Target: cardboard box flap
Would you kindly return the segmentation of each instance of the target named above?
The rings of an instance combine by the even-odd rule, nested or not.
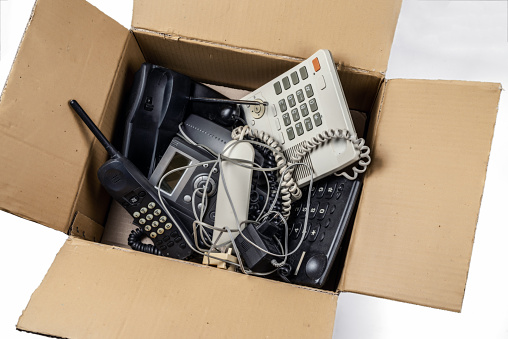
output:
[[[328,338],[332,336],[337,298],[336,294],[319,292],[282,283],[190,263],[112,247],[77,239],[69,238],[60,251],[39,288],[33,294],[17,325],[18,329],[52,336],[75,338],[79,337],[118,338],[210,337],[217,334],[231,338],[265,337],[278,338]]]
[[[188,0],[134,0],[134,11],[132,25],[134,29],[145,29],[166,34],[173,39],[186,39],[206,41],[216,44],[301,58],[307,58],[317,50],[323,48],[331,50],[336,62],[361,69],[379,72],[385,72],[402,0],[363,1],[329,1],[321,0],[310,3],[302,1],[291,2],[278,0],[239,1],[229,0],[210,1]]]
[[[470,82],[417,80],[389,80],[377,118],[378,124],[373,137],[373,161],[366,177],[340,289],[454,311],[460,311],[467,277],[493,133],[501,88],[499,84]]]
[[[66,231],[70,224],[72,208],[90,151],[93,137],[85,128],[81,128],[79,120],[68,106],[69,99],[74,98],[85,104],[92,119],[100,124],[117,68],[129,35],[128,30],[83,0],[74,1],[58,0],[38,0],[18,52],[0,102],[0,208],[7,211],[62,231]]]

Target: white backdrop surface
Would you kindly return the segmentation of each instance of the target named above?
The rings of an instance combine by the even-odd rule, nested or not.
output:
[[[508,223],[506,214],[508,185],[508,150],[508,95],[503,91],[501,98],[471,262],[462,313],[455,313],[344,292],[339,297],[333,338],[508,338]],[[490,1],[428,1],[404,0],[395,36],[386,78],[445,79],[499,82],[508,89],[508,0]],[[0,211],[0,229],[3,235],[0,248],[0,338],[38,338],[33,334],[15,331],[17,320],[29,300],[31,293],[37,288],[66,238],[64,234]],[[35,0],[0,0],[0,87],[5,82]],[[130,27],[132,0],[89,1],[124,26]]]

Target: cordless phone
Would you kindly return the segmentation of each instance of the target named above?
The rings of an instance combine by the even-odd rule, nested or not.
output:
[[[134,219],[133,223],[139,227],[146,236],[150,238],[162,255],[183,260],[190,258],[193,252],[189,244],[192,244],[191,237],[181,221],[168,205],[167,210],[169,215],[162,206],[155,188],[133,163],[122,155],[106,138],[81,107],[76,100],[71,100],[69,104],[106,149],[110,157],[98,170],[98,176],[99,180],[107,192],[126,209]]]

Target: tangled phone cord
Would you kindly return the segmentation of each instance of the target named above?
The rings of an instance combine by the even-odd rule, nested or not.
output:
[[[283,175],[280,192],[282,204],[282,214],[285,219],[289,217],[291,209],[291,202],[300,199],[302,195],[301,191],[298,187],[293,177],[294,168],[288,168],[288,162],[282,154],[282,150],[277,141],[273,139],[273,137],[262,131],[252,129],[246,125],[244,126],[238,127],[233,130],[231,135],[233,140],[242,140],[247,135],[254,138],[257,138],[267,145],[275,149],[281,153],[274,153],[274,155],[277,166],[281,166],[279,173]]]
[[[278,180],[275,171],[267,171],[266,175],[269,181],[268,184],[270,193],[268,199],[268,206],[272,206],[274,204],[273,210],[281,213],[282,209],[281,197],[277,193]],[[274,154],[271,150],[267,148],[257,144],[253,144],[253,147],[263,156],[264,162],[263,168],[273,168],[277,167]],[[259,208],[255,208],[257,204],[251,204],[250,208],[257,213],[249,216],[250,220],[254,220],[254,215],[259,215],[261,212]],[[253,190],[257,187],[258,183],[253,183]],[[256,138],[250,138],[255,141],[260,142],[260,139]]]

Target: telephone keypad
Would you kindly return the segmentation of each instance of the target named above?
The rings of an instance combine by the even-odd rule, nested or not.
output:
[[[289,140],[293,140],[297,136],[301,136],[306,132],[312,131],[316,127],[323,125],[321,114],[317,111],[319,107],[312,84],[304,82],[308,77],[307,68],[304,66],[299,69],[300,78],[296,71],[290,74],[291,81],[287,75],[280,81],[273,82],[275,93],[279,96],[278,105],[278,109],[275,109],[274,115],[277,115],[278,111],[282,114],[282,118],[286,131],[279,136],[281,144],[285,136]],[[311,112],[314,113],[312,118],[305,119],[303,123],[299,121],[301,117],[307,117]],[[277,130],[281,129],[280,122],[276,121],[275,126]],[[286,111],[290,108],[290,112]]]
[[[134,217],[134,223],[141,226],[145,234],[152,239],[157,248],[161,251],[163,255],[169,255],[173,250],[170,249],[178,242],[180,249],[186,249],[188,245],[186,243],[178,230],[173,229],[173,224],[170,222],[165,222],[169,219],[153,200],[144,206],[140,206],[139,210],[134,211],[131,213]],[[150,208],[150,213],[146,214],[149,210]]]
[[[311,194],[311,202],[308,208],[308,217],[306,230],[303,234],[307,209],[307,201],[308,187],[302,188],[302,198],[297,202],[293,203],[291,214],[288,220],[288,226],[290,230],[288,248],[295,248],[301,242],[300,246],[296,252],[287,258],[292,271],[287,276],[291,283],[300,284],[315,287],[322,287],[330,271],[352,214],[360,191],[361,184],[359,180],[351,181],[345,178],[331,175],[315,182]],[[326,259],[322,262],[322,274],[318,276],[309,276],[304,268],[316,256],[321,256]],[[335,199],[339,188],[342,193],[339,199]],[[296,270],[299,265],[300,269]]]

